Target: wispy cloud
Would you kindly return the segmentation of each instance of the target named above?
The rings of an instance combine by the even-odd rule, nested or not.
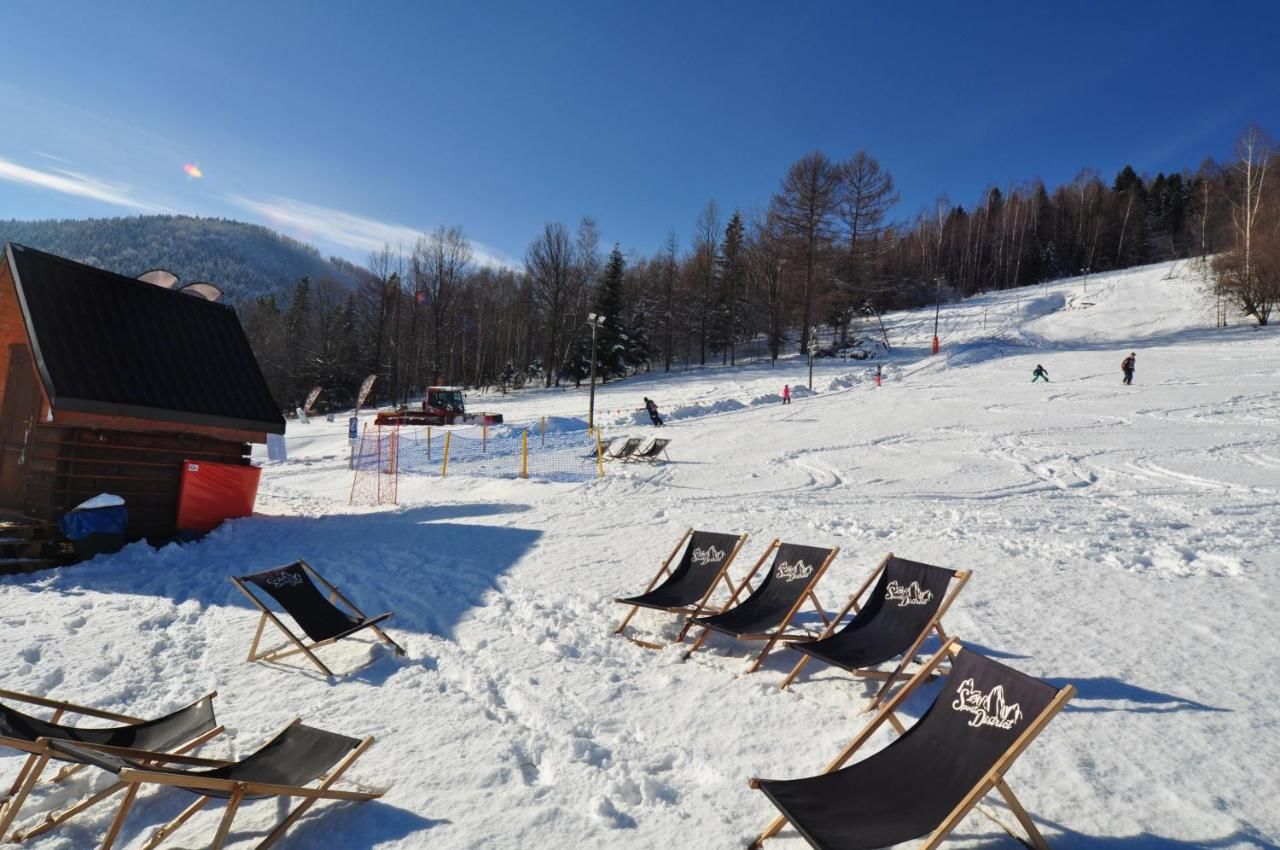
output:
[[[255,215],[266,223],[303,241],[320,240],[363,252],[376,252],[386,245],[407,251],[424,232],[407,226],[383,221],[293,199],[278,197],[255,199],[229,193],[227,201]],[[481,265],[495,268],[516,266],[511,260],[500,254],[472,241],[474,260]]]
[[[66,164],[70,164],[70,160],[44,151],[34,150],[33,153],[37,156],[54,161]]]
[[[153,212],[164,211],[164,207],[138,199],[132,195],[127,187],[110,184],[84,174],[64,169],[48,171],[27,167],[0,157],[0,180],[12,182],[57,192],[91,199],[113,205]]]

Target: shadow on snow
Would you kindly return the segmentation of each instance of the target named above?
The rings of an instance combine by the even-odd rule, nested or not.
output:
[[[228,522],[199,542],[154,549],[145,543],[133,543],[120,552],[71,567],[7,579],[7,583],[70,595],[86,591],[165,597],[178,604],[193,600],[204,606],[231,606],[254,610],[229,578],[304,559],[336,585],[370,617],[387,610],[395,612],[390,628],[448,638],[467,611],[481,604],[486,593],[497,588],[498,579],[534,547],[542,532],[510,526],[455,523],[446,520],[516,514],[529,509],[521,504],[469,504],[417,507],[388,512],[310,517],[261,516]]]

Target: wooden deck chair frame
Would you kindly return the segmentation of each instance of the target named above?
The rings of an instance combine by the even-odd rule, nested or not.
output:
[[[813,634],[805,632],[787,633],[787,629],[806,600],[810,600],[828,629],[832,622],[817,597],[814,589],[840,551],[840,547],[834,547],[809,581],[806,590],[800,594],[785,618],[775,631],[769,633],[736,635],[735,639],[742,641],[765,641],[765,645],[747,672],[751,673],[757,671],[779,640],[789,637],[800,638],[811,638]],[[744,589],[751,590],[750,582],[768,559],[782,544],[780,539],[774,538],[721,611],[726,612],[736,604]],[[701,646],[714,630],[705,626],[702,632],[683,657],[687,659]],[[694,616],[690,615],[690,625]]]
[[[609,437],[607,438],[600,438],[597,446],[593,446],[592,450],[585,455],[582,456],[584,460],[595,462],[601,457],[608,457],[608,453],[610,446],[619,438],[615,437]]]
[[[971,576],[971,570],[958,570],[954,572],[951,588],[931,619],[904,654],[902,660],[892,672],[869,670],[851,670],[853,676],[883,680],[883,684],[868,704],[865,710],[874,710],[887,696],[894,682],[907,675],[906,671],[910,663],[920,660],[915,656],[931,631],[935,632],[943,643],[949,639],[940,621]],[[822,640],[837,631],[842,621],[851,611],[857,613],[862,609],[858,602],[872,587],[894,557],[894,552],[888,552],[872,573],[854,593],[849,600],[817,639]],[[780,685],[780,689],[785,690],[814,657],[803,653],[800,659]]]
[[[30,793],[38,783],[51,758],[49,738],[40,738],[32,742],[0,735],[0,746],[15,749],[28,754],[22,768],[0,803],[0,842],[4,841],[9,830]],[[157,763],[180,763],[207,766],[220,766],[226,762],[198,758],[185,755],[226,731],[224,726],[218,725],[163,753],[127,748],[78,743],[82,747],[99,750]],[[127,724],[144,723],[144,719],[53,699],[0,689],[0,699],[56,709],[48,722],[59,724],[65,715],[70,714]],[[16,842],[44,832],[124,789],[125,783],[117,782],[75,803],[66,809],[48,814],[39,826],[25,831],[15,831],[10,839]],[[50,780],[50,784],[61,782],[83,769],[83,765],[67,764]],[[201,696],[190,705],[215,697],[218,692],[214,691]]]
[[[375,740],[371,735],[365,738],[313,787],[239,781],[204,777],[187,777],[130,769],[122,770],[119,775],[120,784],[128,789],[99,849],[110,850],[119,834],[129,811],[142,785],[147,784],[180,787],[186,790],[201,788],[229,793],[226,809],[211,844],[211,850],[222,850],[230,833],[231,826],[240,805],[246,795],[271,795],[303,798],[257,846],[258,850],[264,850],[279,841],[291,826],[317,802],[323,800],[368,801],[380,797],[386,792],[379,790],[341,791],[331,788]],[[169,822],[155,831],[143,846],[143,850],[153,850],[213,799],[221,799],[202,795]],[[300,722],[296,717],[287,727]]]
[[[670,457],[665,448],[671,443],[671,438],[663,438],[653,437],[652,440],[654,444],[661,442],[661,448],[651,454],[646,453],[652,450],[652,445],[646,448],[644,452],[638,449],[625,459],[626,462],[635,462],[656,463],[658,460],[658,453],[660,453],[666,462],[670,462]]]
[[[626,460],[631,457],[643,442],[645,438],[625,437],[619,442],[615,451],[603,453],[603,460]]]
[[[299,637],[249,589],[241,577],[232,576],[231,580],[251,601],[261,614],[246,661],[274,661],[301,652],[327,676],[337,677],[314,653],[315,649],[329,645],[366,627],[372,629],[379,638],[393,648],[397,655],[406,655],[405,650],[384,632],[377,624],[393,616],[390,612],[369,618],[334,585],[322,576],[306,560],[298,559],[297,563],[316,581],[330,591],[329,600],[332,605],[340,601],[356,616],[365,621],[363,625],[346,634],[320,641],[311,641]],[[257,652],[268,620],[285,634],[289,642],[270,650]],[[291,642],[294,648],[288,648]]]
[[[1026,833],[1032,846],[1038,850],[1050,850],[1048,844],[1004,778],[1015,761],[1076,693],[1075,686],[1067,684],[1050,702],[977,783],[925,840],[920,850],[932,850],[940,845],[991,790],[998,791]],[[826,766],[822,773],[830,773],[843,767],[886,721],[901,735],[907,730],[895,713],[918,686],[932,678],[935,670],[945,660],[951,661],[961,648],[960,640],[952,637],[879,709],[868,724],[838,756]],[[765,841],[777,834],[788,822],[786,815],[780,815],[749,845],[749,850],[759,850]],[[759,787],[759,779],[753,777],[748,784],[753,790]]]
[[[716,609],[710,608],[707,604],[721,582],[725,584],[732,598],[736,597],[736,589],[727,571],[750,535],[743,533],[721,566],[718,575],[702,598],[692,607],[675,607],[664,609],[670,613],[687,615],[685,622],[673,643],[682,643],[692,625],[692,617],[722,612],[729,603]],[[672,574],[671,564],[696,530],[690,526],[679,540],[641,595],[646,594],[653,590],[663,578]],[[650,649],[662,649],[665,645],[641,640],[624,634],[626,627],[642,606],[633,604],[613,634],[622,635],[635,644]]]

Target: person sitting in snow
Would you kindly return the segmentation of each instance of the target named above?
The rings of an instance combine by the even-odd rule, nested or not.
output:
[[[650,416],[652,422],[654,426],[661,426],[664,424],[659,412],[656,404],[652,399],[645,397],[644,399],[645,407]]]
[[[782,401],[783,405],[791,403],[791,393],[789,385],[784,385],[782,393]]]
[[[1122,362],[1121,366],[1123,375],[1122,383],[1126,385],[1130,385],[1132,381],[1136,365],[1136,353],[1131,353]]]
[[[1033,372],[1032,384],[1038,380],[1042,379],[1046,382],[1049,382],[1049,377],[1046,369],[1042,365],[1038,364]]]

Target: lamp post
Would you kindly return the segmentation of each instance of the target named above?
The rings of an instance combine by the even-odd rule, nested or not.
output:
[[[592,337],[592,348],[590,373],[589,412],[589,429],[594,429],[594,400],[596,376],[597,352],[597,332],[604,322],[606,317],[593,313],[588,313],[588,323],[591,327]]]
[[[813,388],[813,366],[814,358],[818,348],[817,335],[817,328],[814,326],[810,328],[810,334],[808,346],[809,366],[809,378],[808,387],[811,392]]]

